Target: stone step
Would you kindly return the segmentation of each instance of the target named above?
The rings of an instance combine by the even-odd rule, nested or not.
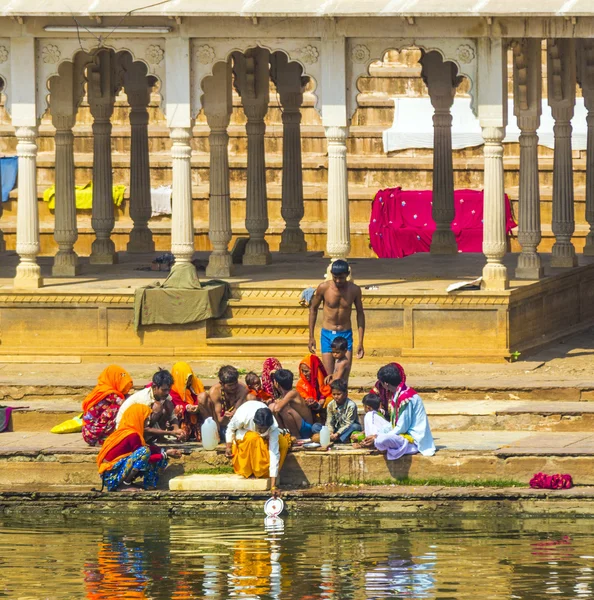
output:
[[[433,431],[534,431],[557,432],[591,432],[594,428],[594,402],[569,402],[505,400],[494,401],[488,400],[425,400],[424,402]],[[7,403],[14,408],[10,430],[14,432],[47,432],[56,425],[79,414],[81,410],[81,402],[71,399],[58,399],[54,400],[14,400]],[[349,396],[358,403],[361,422],[363,418],[362,398],[366,390],[353,388]]]
[[[571,473],[577,486],[594,484],[594,432],[564,432],[468,431],[462,435],[458,432],[435,432],[435,440],[438,451],[434,457],[414,455],[393,462],[387,461],[383,455],[346,447],[337,446],[328,451],[304,450],[289,453],[281,472],[283,487],[305,487],[340,482],[345,479],[359,481],[409,477],[417,479],[441,478],[468,481],[505,479],[527,483],[536,472],[559,473]],[[0,467],[2,471],[2,484],[6,486],[26,485],[30,486],[73,485],[100,486],[95,459],[97,450],[87,447],[79,434],[57,435],[35,432],[7,432],[0,437]],[[167,489],[169,480],[190,471],[230,464],[221,445],[216,451],[206,452],[196,444],[184,444],[184,458],[171,461],[160,482],[161,489]]]

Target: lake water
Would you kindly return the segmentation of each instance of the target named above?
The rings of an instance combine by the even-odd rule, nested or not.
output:
[[[284,517],[284,527],[265,527],[264,517],[202,516],[198,505],[195,518],[167,519],[147,512],[143,518],[41,516],[37,518],[0,517],[0,597],[14,599],[58,598],[104,600],[119,598],[178,600],[194,598],[327,599],[346,600],[395,598],[455,600],[464,599],[529,599],[560,598],[564,600],[594,598],[594,520],[518,519],[431,520],[393,517],[326,515]]]

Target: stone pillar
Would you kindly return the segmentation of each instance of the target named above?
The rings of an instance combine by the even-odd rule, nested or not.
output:
[[[11,86],[12,102],[12,124],[16,128],[18,167],[18,188],[16,250],[20,259],[13,284],[16,289],[35,289],[44,285],[37,259],[40,249],[38,208],[37,204],[36,167],[37,147],[36,143],[38,118],[36,100],[36,57],[35,38],[29,37],[11,37],[10,65],[13,81]]]
[[[75,192],[74,148],[73,130],[79,97],[76,87],[75,67],[74,63],[66,62],[60,68],[60,76],[52,78],[50,86],[51,93],[50,99],[52,123],[56,129],[55,138],[55,224],[54,237],[59,247],[52,268],[52,276],[76,276],[80,271],[78,256],[74,250],[74,245],[78,237]]]
[[[513,43],[513,67],[514,111],[521,133],[519,140],[520,146],[519,216],[518,240],[522,248],[515,273],[518,279],[538,279],[543,276],[543,270],[537,249],[541,239],[541,229],[537,130],[539,126],[542,107],[542,76],[541,43],[540,39],[524,39]]]
[[[192,201],[191,172],[191,159],[192,149],[190,144],[192,137],[191,128],[173,128],[170,133],[172,141],[172,207],[171,230],[171,250],[174,256],[176,264],[190,263],[194,253],[194,231]]]
[[[18,163],[18,195],[17,218],[17,233],[16,250],[20,258],[14,281],[14,288],[33,289],[41,287],[43,283],[37,259],[40,250],[39,229],[39,219],[37,201],[36,168],[37,147],[36,143],[37,131],[36,127],[18,127],[16,131]]]
[[[210,187],[209,210],[209,237],[213,247],[205,274],[210,277],[230,277],[234,274],[233,262],[228,247],[232,237],[228,148],[229,137],[227,131],[232,111],[232,75],[231,62],[217,63],[213,70],[213,75],[203,81],[203,103],[204,111],[210,130],[209,140],[210,150],[210,168],[209,181]]]
[[[571,39],[554,39],[547,41],[547,69],[548,101],[555,122],[554,129],[555,144],[554,149],[552,214],[552,229],[556,240],[552,250],[551,266],[569,268],[577,265],[577,259],[571,239],[575,229],[573,174],[571,138],[572,131],[571,120],[574,114],[576,79],[575,41]]]
[[[454,99],[455,91],[461,80],[457,75],[457,68],[453,62],[444,62],[439,52],[424,53],[421,60],[422,66],[422,76],[427,86],[434,111],[433,122],[434,127],[432,216],[436,224],[436,229],[433,235],[430,251],[434,254],[457,254],[457,245],[454,233],[450,227],[455,215],[452,146],[451,132],[452,118],[450,110]]]
[[[246,225],[249,235],[249,239],[243,259],[244,265],[268,265],[271,261],[268,243],[264,237],[269,224],[268,218],[264,134],[266,129],[264,118],[268,110],[269,96],[269,51],[262,48],[250,49],[244,54],[235,52],[233,56],[236,77],[235,81],[247,119],[246,129],[247,133],[247,183],[246,206]]]
[[[506,46],[501,39],[494,39],[485,38],[478,41],[479,80],[478,85],[478,110],[484,143],[484,174],[483,249],[487,262],[483,270],[483,288],[489,290],[505,290],[508,286],[507,270],[502,261],[506,251],[506,231],[503,156],[503,141],[505,134],[505,127],[507,119],[506,58]]]
[[[281,237],[280,248],[280,253],[297,253],[307,251],[307,244],[300,223],[304,215],[303,185],[302,176],[301,132],[300,127],[302,117],[300,108],[303,102],[303,94],[308,78],[302,76],[302,68],[297,62],[289,62],[286,53],[276,51],[271,60],[273,79],[279,95],[282,108],[283,136],[282,206],[281,213],[286,225]]]
[[[131,57],[127,53],[129,67],[124,76],[124,86],[131,109],[130,113],[131,135],[130,168],[130,214],[133,221],[133,226],[127,246],[127,251],[131,253],[140,253],[153,252],[155,248],[152,233],[148,226],[148,222],[152,215],[151,203],[148,125],[149,119],[148,108],[150,100],[150,90],[146,75],[146,66],[141,63],[131,63]]]
[[[347,153],[346,140],[348,136],[348,127],[326,127],[325,131],[328,145],[328,198],[327,253],[332,260],[347,258],[350,252],[350,225],[348,191],[347,162],[346,157]]]
[[[587,141],[586,164],[586,198],[585,215],[590,228],[586,238],[583,254],[589,256],[594,256],[594,40],[590,39],[577,40],[577,56],[578,66],[577,70],[578,78],[587,111]]]
[[[113,198],[113,185],[111,147],[111,124],[110,119],[113,112],[116,91],[115,72],[115,54],[111,51],[102,51],[97,56],[95,65],[88,67],[88,94],[90,110],[94,120],[92,127],[94,140],[93,147],[93,182],[92,225],[96,238],[93,243],[89,260],[91,264],[116,264],[118,260],[114,242],[110,239],[115,222]]]

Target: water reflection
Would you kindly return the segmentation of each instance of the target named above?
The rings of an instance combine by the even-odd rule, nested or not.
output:
[[[392,518],[295,515],[282,521],[265,522],[263,517],[235,517],[212,514],[193,519],[169,518],[148,513],[144,518],[65,518],[54,521],[0,517],[0,598],[85,598],[89,600],[134,599],[246,599],[347,600],[396,598],[453,600],[473,598],[539,600],[549,597],[578,599],[594,597],[594,520],[454,520],[438,521]]]

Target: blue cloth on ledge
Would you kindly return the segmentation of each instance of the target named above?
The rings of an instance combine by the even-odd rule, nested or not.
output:
[[[1,199],[3,203],[8,201],[9,193],[15,188],[17,180],[18,164],[18,156],[14,156],[10,157],[0,157],[0,171],[1,193]]]

